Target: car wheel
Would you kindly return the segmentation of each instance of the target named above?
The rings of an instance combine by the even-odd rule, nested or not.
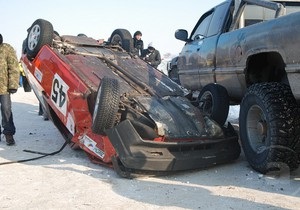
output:
[[[227,118],[229,110],[229,99],[227,91],[223,86],[216,84],[209,84],[205,86],[204,86],[200,93],[198,97],[199,102],[199,106],[198,107],[204,115],[209,117],[215,121],[220,125],[223,126]]]
[[[45,45],[49,45],[50,46],[52,45],[53,37],[53,27],[51,23],[47,21],[42,19],[38,19],[33,23],[28,32],[26,49],[27,51],[27,57],[30,59],[34,59],[37,54],[41,48]]]
[[[125,29],[117,29],[115,30],[114,30],[110,38],[110,43],[116,45],[120,45],[125,51],[130,52],[134,49],[133,44],[133,39],[129,31]]]
[[[101,134],[105,134],[105,130],[113,127],[115,123],[116,119],[116,115],[119,107],[120,95],[120,87],[118,81],[118,80],[110,78],[104,77],[101,81],[98,90],[94,109],[93,118],[92,130],[94,133]]]
[[[286,168],[288,166],[291,171],[298,167],[298,158],[296,153],[294,150],[299,138],[299,134],[297,132],[299,129],[299,115],[295,98],[294,98],[289,86],[278,83],[262,83],[260,84],[255,84],[250,87],[244,97],[240,106],[239,124],[240,128],[240,136],[243,149],[246,157],[250,165],[256,170],[262,173],[266,173],[270,171],[279,171]]]

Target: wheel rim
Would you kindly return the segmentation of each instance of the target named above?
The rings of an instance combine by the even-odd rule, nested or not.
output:
[[[28,38],[28,46],[29,50],[34,50],[37,45],[40,38],[41,30],[39,25],[34,25],[30,31]]]
[[[261,153],[265,151],[267,147],[267,139],[268,127],[266,117],[264,114],[263,110],[257,105],[253,105],[249,110],[247,116],[247,122],[246,120],[247,126],[247,136],[249,140],[250,145],[253,150],[258,153]]]
[[[112,37],[111,43],[120,45],[121,47],[122,45],[122,39],[120,35],[116,34]]]
[[[212,95],[209,91],[205,91],[207,92],[204,92],[200,99],[199,105],[200,111],[201,109],[203,113],[208,116],[211,116],[212,112],[213,104]]]

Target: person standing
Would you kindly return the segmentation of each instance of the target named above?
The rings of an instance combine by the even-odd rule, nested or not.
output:
[[[0,33],[0,99],[1,109],[3,134],[5,135],[7,145],[14,145],[15,141],[13,135],[15,134],[16,130],[13,120],[13,117],[11,105],[11,99],[10,94],[16,93],[19,86],[19,77],[20,73],[18,63],[17,57],[15,51],[12,46],[6,43],[3,43],[3,38]],[[0,133],[1,135],[1,128]]]
[[[158,66],[161,62],[161,56],[159,51],[155,49],[152,43],[152,41],[148,46],[148,48],[144,50],[143,51],[142,55],[142,59],[146,61],[148,63],[155,68],[159,67]]]
[[[134,33],[133,40],[134,50],[133,54],[138,55],[136,56],[141,56],[143,49],[144,51],[144,47],[143,40],[140,38],[142,38],[142,34],[141,31],[137,31]]]

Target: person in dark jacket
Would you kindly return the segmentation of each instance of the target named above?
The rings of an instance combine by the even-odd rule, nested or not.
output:
[[[158,66],[161,62],[161,56],[159,51],[154,48],[152,43],[149,44],[147,49],[143,50],[142,55],[143,56],[141,56],[143,60],[144,60],[148,63],[155,68],[159,67]]]
[[[143,42],[141,38],[142,38],[142,34],[141,31],[136,31],[134,34],[133,39],[133,43],[134,47],[133,54],[138,55],[136,56],[141,56],[143,49],[144,51],[144,46]]]

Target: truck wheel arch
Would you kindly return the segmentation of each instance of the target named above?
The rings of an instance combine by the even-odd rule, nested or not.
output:
[[[263,52],[255,54],[254,54],[248,57],[246,64],[245,76],[247,84],[247,86],[251,86],[252,84],[264,82],[279,82],[286,81],[285,63],[283,58],[281,54],[278,52]]]

